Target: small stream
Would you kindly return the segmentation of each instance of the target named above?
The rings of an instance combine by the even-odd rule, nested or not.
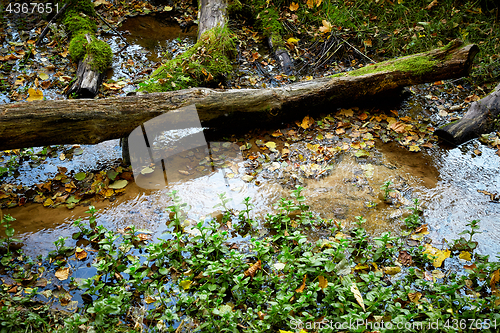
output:
[[[430,237],[435,245],[455,239],[465,228],[468,221],[479,218],[482,233],[474,237],[479,242],[478,251],[494,258],[500,251],[500,204],[490,202],[489,197],[477,191],[498,192],[500,188],[499,157],[494,150],[480,145],[476,139],[457,148],[436,147],[417,153],[412,153],[394,143],[385,144],[377,142],[375,158],[356,158],[346,153],[332,163],[332,171],[326,176],[316,180],[304,179],[304,194],[311,209],[326,219],[332,219],[348,227],[358,215],[367,219],[366,229],[375,235],[388,231],[398,234],[404,225],[403,220],[413,199],[418,198],[424,209],[425,222],[429,224]],[[245,173],[245,161],[238,163],[236,175],[228,185],[221,170],[197,177],[185,177],[161,190],[145,190],[133,183],[129,183],[124,194],[111,202],[107,200],[92,203],[99,210],[97,223],[116,230],[130,225],[153,231],[153,239],[161,236],[167,229],[168,213],[166,209],[171,203],[169,193],[175,189],[190,208],[187,218],[193,223],[216,211],[213,207],[220,202],[217,194],[225,192],[227,197],[233,199],[228,206],[238,210],[244,207],[241,203],[245,197],[250,197],[254,206],[253,214],[263,218],[282,197],[289,197],[290,193],[279,181],[258,175],[255,182],[247,182],[241,178]],[[133,80],[142,77],[139,68],[161,60],[166,54],[175,55],[194,43],[196,36],[195,29],[183,34],[179,28],[139,17],[128,21],[119,30],[131,32],[125,35],[131,45],[114,58],[113,68],[108,77],[114,80]],[[72,211],[60,206],[54,209],[31,203],[24,206],[3,210],[3,214],[11,214],[15,219],[16,237],[22,239],[25,253],[32,256],[45,255],[54,248],[52,243],[61,236],[70,238],[78,229],[71,224],[77,218],[88,219],[88,207],[76,206]],[[2,182],[20,185],[31,186],[55,175],[59,165],[75,172],[93,170],[114,165],[122,153],[117,139],[96,145],[81,145],[84,153],[64,162],[55,156],[36,168],[25,163],[19,170],[21,174],[15,178],[5,178]],[[403,205],[387,205],[380,197],[380,187],[388,180],[392,181]],[[109,35],[109,42],[116,53],[125,45],[118,37]],[[415,95],[406,102],[417,112],[423,111]],[[134,90],[137,86],[131,83],[122,93]],[[472,152],[477,149],[481,151],[480,155]]]

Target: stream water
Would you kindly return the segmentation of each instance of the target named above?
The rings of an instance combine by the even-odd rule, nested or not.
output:
[[[333,219],[345,225],[352,223],[356,216],[364,216],[367,221],[365,227],[374,234],[390,231],[396,234],[401,231],[404,217],[413,198],[418,198],[424,209],[425,222],[429,224],[430,238],[437,244],[457,238],[459,233],[465,229],[467,221],[479,218],[482,233],[474,237],[479,242],[478,251],[494,258],[500,251],[500,204],[490,202],[489,197],[477,191],[499,192],[500,184],[500,158],[493,149],[482,146],[475,140],[456,148],[438,147],[415,154],[394,144],[377,143],[377,157],[372,159],[356,158],[346,154],[332,163],[333,170],[325,177],[315,180],[305,180],[303,193],[312,209],[326,219]],[[158,190],[145,190],[130,182],[124,194],[113,201],[102,201],[93,203],[99,211],[97,223],[113,229],[122,229],[131,224],[153,232],[153,238],[160,237],[167,228],[168,214],[165,210],[172,203],[168,194],[175,189],[190,207],[188,218],[193,222],[215,211],[214,206],[219,203],[218,194],[225,192],[232,200],[228,207],[242,209],[241,203],[245,197],[251,197],[255,207],[252,214],[264,217],[281,197],[289,197],[290,191],[274,179],[257,176],[258,182],[249,183],[241,179],[245,168],[244,162],[239,162],[238,171],[229,185],[224,180],[221,170],[196,178],[186,178],[169,184],[166,188]],[[43,255],[54,248],[52,243],[61,236],[71,238],[71,234],[78,230],[71,224],[76,218],[88,219],[87,207],[78,206],[71,210],[64,208],[47,208],[40,204],[28,204],[24,206],[3,210],[4,214],[11,214],[15,219],[16,237],[22,239],[26,253],[32,256]],[[111,77],[116,80],[133,79],[132,71],[125,64],[131,59],[139,62],[158,61],[167,50],[171,55],[183,50],[182,40],[192,44],[196,35],[192,33],[182,34],[179,29],[149,21],[128,23],[121,28],[132,33],[126,37],[131,44],[125,53],[115,57]],[[16,179],[8,178],[4,182],[32,185],[56,174],[58,165],[77,172],[114,165],[121,154],[118,141],[114,140],[91,146],[82,146],[84,153],[64,162],[54,157],[35,169],[24,165],[20,170],[20,174]],[[387,205],[380,199],[381,187],[386,180],[391,180],[406,205]],[[110,37],[110,42],[115,52],[122,46],[118,36]],[[152,27],[156,33],[154,39],[147,33]],[[481,155],[473,153],[475,149],[480,149]],[[162,44],[154,40],[170,40]]]

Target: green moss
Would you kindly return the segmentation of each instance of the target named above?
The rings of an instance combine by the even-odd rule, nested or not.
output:
[[[102,73],[110,66],[112,62],[112,58],[113,54],[109,45],[105,42],[94,37],[92,41],[87,47],[87,56],[91,56],[92,60],[90,64],[92,69],[96,70]]]
[[[198,42],[181,55],[167,62],[151,74],[151,79],[140,85],[140,90],[151,91],[163,91],[178,90],[201,85],[205,83],[209,85],[220,81],[224,74],[232,71],[232,59],[236,56],[236,52],[233,34],[225,27],[217,27],[207,31],[200,37]]]
[[[72,15],[67,15],[63,21],[63,23],[71,34],[74,35],[81,33],[84,31],[90,31],[94,32],[97,30],[97,26],[95,22],[89,17],[83,17],[78,14],[73,13]]]
[[[65,1],[70,3],[67,14],[78,13],[83,13],[89,16],[93,17],[97,16],[92,1],[88,0],[67,0],[69,1]]]
[[[87,50],[86,49],[88,43],[86,38],[85,37],[85,33],[81,33],[74,37],[71,41],[69,45],[69,52],[72,59],[72,60],[76,62],[82,59],[85,55]]]
[[[386,71],[394,71],[398,70],[406,72],[410,72],[416,75],[421,75],[427,72],[434,66],[438,63],[431,56],[418,56],[416,57],[403,58],[398,60],[392,60],[381,62],[371,66],[368,66],[346,73],[350,76],[358,76],[375,73]]]

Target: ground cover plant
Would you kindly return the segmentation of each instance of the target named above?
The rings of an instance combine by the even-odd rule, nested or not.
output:
[[[171,193],[172,205],[168,208],[171,219],[169,233],[152,242],[147,232],[132,226],[118,232],[107,229],[96,222],[96,208],[90,207],[88,223],[76,220],[74,240],[59,239],[55,243],[56,249],[45,258],[30,259],[17,252],[1,262],[3,279],[11,279],[1,287],[0,326],[3,332],[23,332],[30,330],[69,332],[88,332],[139,331],[164,332],[184,329],[203,332],[225,331],[238,332],[302,332],[333,331],[363,332],[375,329],[384,332],[408,331],[449,332],[478,330],[495,332],[500,321],[499,263],[474,253],[473,235],[478,232],[478,221],[473,221],[464,233],[469,235],[438,249],[425,241],[426,225],[412,226],[404,239],[386,232],[377,237],[371,237],[362,226],[367,221],[359,216],[353,228],[348,229],[334,221],[323,220],[310,211],[299,186],[289,196],[276,203],[276,212],[261,219],[254,219],[249,198],[245,200],[245,210],[233,211],[224,195],[220,196],[223,213],[220,219],[206,219],[190,225],[184,222],[186,205],[181,202],[176,191]],[[95,268],[93,275],[87,278],[71,278],[85,264]],[[328,237],[313,240],[314,231],[329,230]],[[49,305],[57,305],[71,312],[50,312]],[[258,233],[258,228],[266,228],[267,234]],[[8,246],[12,240],[8,237],[2,241]],[[410,209],[419,213],[416,202]],[[72,299],[81,294],[81,303]],[[13,220],[6,215],[3,224]]]

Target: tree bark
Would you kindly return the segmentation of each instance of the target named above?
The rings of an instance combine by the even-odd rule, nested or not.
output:
[[[202,34],[207,31],[218,26],[223,27],[227,24],[227,0],[201,0],[201,5],[199,21],[198,30],[198,40],[200,39]]]
[[[406,86],[446,79],[457,78],[468,74],[474,57],[478,50],[476,45],[463,46],[457,43],[452,46],[377,64],[374,72],[361,75],[351,72],[342,75],[295,83],[283,87],[266,89],[239,89],[225,91],[203,88],[194,88],[176,91],[94,100],[85,99],[69,100],[39,101],[0,105],[0,150],[37,146],[60,144],[94,144],[107,140],[125,137],[135,128],[148,120],[160,115],[191,104],[196,105],[201,123],[204,127],[233,130],[237,127],[255,125],[260,126],[266,123],[293,119],[318,110],[322,107],[331,110],[343,104],[349,104]],[[419,71],[394,69],[398,63],[418,59],[436,59],[436,64]],[[181,129],[183,118],[173,119]]]
[[[473,102],[468,111],[461,119],[453,123],[451,123],[435,131],[436,135],[445,141],[454,145],[458,145],[483,134],[488,133],[499,127],[500,119],[500,83],[491,93],[477,102]]]

